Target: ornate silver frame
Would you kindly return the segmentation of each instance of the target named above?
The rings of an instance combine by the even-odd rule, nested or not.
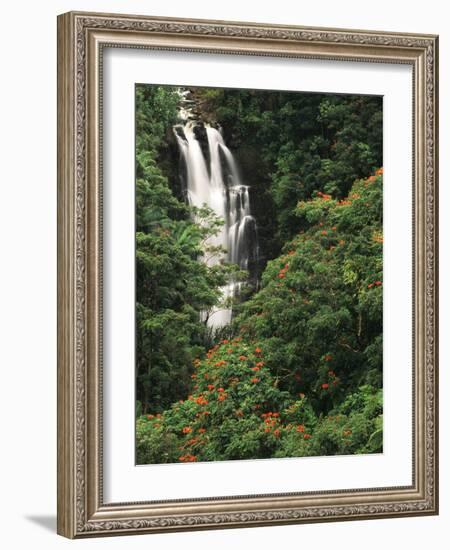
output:
[[[92,536],[188,530],[434,514],[438,514],[437,311],[437,186],[438,36],[209,21],[71,12],[58,17],[58,452],[58,533],[71,538]],[[414,290],[414,453],[413,482],[412,486],[305,493],[155,502],[134,503],[104,504],[102,498],[102,370],[101,300],[102,290],[101,233],[101,107],[100,100],[102,47],[107,46],[188,51],[298,57],[410,64],[413,68],[414,164],[413,168]]]

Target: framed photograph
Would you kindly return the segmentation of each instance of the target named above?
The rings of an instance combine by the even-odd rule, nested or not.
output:
[[[58,17],[58,533],[71,538],[95,536],[438,514],[437,323],[437,104],[438,82],[438,36],[71,12]]]

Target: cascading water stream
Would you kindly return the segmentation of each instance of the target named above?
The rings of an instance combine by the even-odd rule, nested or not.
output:
[[[205,125],[209,157],[209,168],[195,129],[200,126],[198,121],[193,120],[189,110],[183,107],[179,114],[187,121],[182,125],[175,126],[174,131],[182,157],[186,166],[186,174],[187,198],[190,205],[197,207],[209,206],[219,218],[224,219],[224,224],[217,235],[210,237],[204,247],[221,247],[225,252],[205,255],[204,260],[209,266],[225,261],[236,264],[243,270],[248,270],[250,262],[257,263],[259,254],[256,221],[251,212],[250,205],[249,187],[241,182],[235,159],[225,143],[221,134],[216,128]],[[231,322],[232,309],[224,306],[209,313],[207,324],[216,329]],[[223,299],[232,298],[239,294],[241,282],[231,280],[222,290]]]

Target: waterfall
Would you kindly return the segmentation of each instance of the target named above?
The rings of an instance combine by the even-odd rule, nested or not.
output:
[[[197,207],[209,206],[224,223],[218,234],[209,238],[204,245],[205,251],[203,260],[209,265],[225,262],[237,264],[242,270],[249,270],[250,264],[254,265],[258,260],[258,239],[256,221],[251,212],[249,187],[241,181],[237,165],[232,153],[226,145],[220,131],[209,125],[205,125],[194,119],[188,109],[182,108],[180,114],[185,121],[184,124],[175,126],[174,131],[182,158],[186,168],[187,199],[190,205]],[[218,307],[209,313],[208,325],[214,328],[218,328],[231,322],[232,309],[228,307]],[[239,296],[241,282],[232,280],[221,290],[223,300]],[[204,155],[198,136],[202,133],[207,144],[208,155]],[[208,247],[220,247],[220,252],[213,254],[205,252]]]

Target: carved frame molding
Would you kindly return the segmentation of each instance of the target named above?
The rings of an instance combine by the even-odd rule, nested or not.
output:
[[[207,528],[217,528],[433,514],[438,513],[437,370],[437,100],[437,36],[282,26],[71,12],[58,17],[58,533],[71,538],[78,537]],[[101,172],[101,101],[102,51],[105,46],[242,54],[334,59],[412,64],[413,68],[414,168],[414,350],[414,466],[412,486],[296,494],[201,499],[186,501],[104,504],[102,500],[102,443],[101,426],[102,336]]]

